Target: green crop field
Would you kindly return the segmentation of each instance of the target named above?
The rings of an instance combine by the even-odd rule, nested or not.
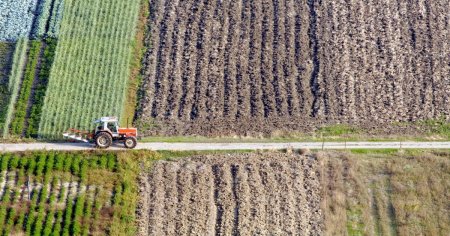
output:
[[[129,156],[125,158],[111,153],[100,154],[90,153],[51,153],[8,154],[0,155],[0,186],[0,235],[102,235],[106,234],[125,235],[134,235],[134,213],[137,193],[136,186],[137,166],[131,164]]]
[[[82,129],[88,128],[93,119],[106,115],[113,116],[121,116],[125,97],[130,66],[132,46],[132,42],[135,35],[135,28],[139,11],[140,1],[109,0],[105,1],[97,0],[65,0],[64,17],[61,23],[58,44],[56,48],[54,63],[50,73],[50,79],[42,112],[42,116],[39,131],[41,137],[59,137],[60,133],[71,127],[76,127]]]

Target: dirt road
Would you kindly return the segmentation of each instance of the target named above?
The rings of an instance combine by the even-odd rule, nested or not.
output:
[[[391,148],[396,149],[400,148],[411,149],[450,149],[450,142],[345,142],[327,142],[323,143],[319,142],[302,142],[280,143],[160,143],[154,142],[156,143],[140,143],[135,149],[162,150],[256,150],[260,149],[271,150],[290,148],[299,149],[303,148],[314,149],[387,149]],[[39,150],[56,150],[65,151],[90,150],[94,148],[92,144],[78,143],[25,143],[7,144],[0,144],[0,152],[9,152]],[[110,149],[114,150],[124,150],[122,145],[118,144]]]

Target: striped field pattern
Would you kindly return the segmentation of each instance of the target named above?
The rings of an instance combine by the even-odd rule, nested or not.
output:
[[[150,16],[151,32],[148,52],[138,119],[148,124],[148,119],[156,124],[148,133],[141,127],[141,133],[172,135],[204,135],[208,136],[233,135],[257,136],[261,133],[270,134],[274,131],[309,131],[324,123],[355,123],[368,129],[374,124],[381,128],[394,122],[413,122],[431,119],[450,118],[449,36],[448,1],[443,0],[433,1],[364,1],[272,0],[240,1],[184,1],[152,0]]]
[[[41,137],[58,137],[58,134],[70,127],[76,127],[86,129],[96,117],[108,115],[120,116],[123,108],[123,102],[128,79],[132,45],[140,5],[140,1],[109,0],[105,1],[95,0],[65,0],[64,17],[61,23],[58,45],[56,49],[55,60],[51,71],[47,94],[45,99],[39,131]]]

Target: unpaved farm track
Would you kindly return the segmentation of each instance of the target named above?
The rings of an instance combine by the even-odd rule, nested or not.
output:
[[[278,142],[248,143],[167,143],[158,142],[154,143],[139,143],[135,148],[141,150],[152,150],[189,151],[214,150],[269,150],[292,149],[380,149],[450,149],[450,142],[323,142],[298,142],[282,143]],[[85,143],[6,143],[4,144],[0,143],[0,152],[12,152],[48,150],[63,151],[74,151],[91,150],[95,149],[94,145]],[[122,144],[115,144],[107,150],[126,150]]]
[[[262,133],[302,131],[310,131],[325,124],[346,123],[355,124],[367,130],[383,133],[415,133],[414,129],[400,129],[391,123],[444,118],[450,120],[450,65],[449,0],[417,1],[390,0],[370,1],[271,0],[239,1],[151,0],[149,49],[146,56],[142,94],[137,119],[141,131],[149,135],[156,134],[174,135],[197,134],[206,136],[237,135],[255,136]]]
[[[273,152],[258,154],[254,153],[208,156],[198,156],[176,161],[159,161],[154,164],[150,173],[142,175],[141,182],[141,203],[139,211],[139,235],[291,235],[321,235],[323,218],[320,208],[320,182],[318,161],[313,157]]]

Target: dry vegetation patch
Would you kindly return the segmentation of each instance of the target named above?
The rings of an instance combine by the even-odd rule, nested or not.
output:
[[[322,207],[324,215],[325,235],[331,235],[376,235],[446,235],[450,230],[450,201],[448,189],[450,188],[450,157],[449,152],[438,153],[434,152],[404,153],[394,153],[388,154],[365,154],[351,155],[344,153],[323,153],[318,155],[322,168],[321,182],[322,186]]]

